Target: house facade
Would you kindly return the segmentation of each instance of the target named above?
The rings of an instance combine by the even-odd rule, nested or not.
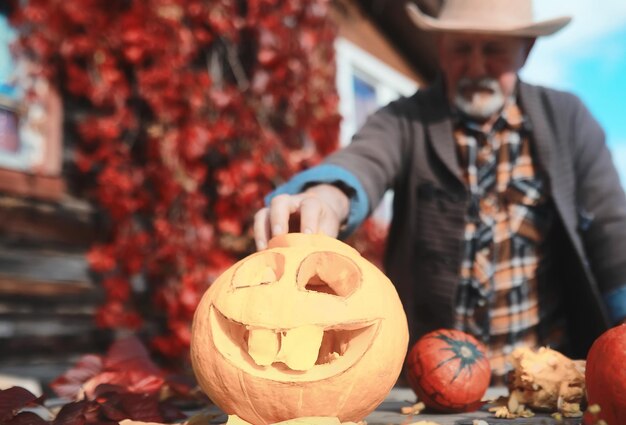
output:
[[[3,6],[0,10],[0,141],[0,374],[30,377],[46,382],[57,376],[83,353],[104,351],[112,338],[112,333],[96,328],[93,318],[104,293],[90,277],[85,254],[98,236],[98,214],[90,204],[74,195],[75,176],[72,147],[64,137],[63,100],[44,79],[33,77],[33,64],[12,58],[8,47],[14,34],[7,20],[8,12]],[[369,9],[373,2],[350,0],[335,0],[331,13],[340,30],[335,44],[337,73],[336,78],[342,118],[340,145],[348,144],[352,135],[371,112],[399,96],[411,95],[416,89],[427,82],[416,65],[406,59],[406,52],[399,51],[375,19],[387,16],[393,9],[378,14]],[[390,218],[391,193],[375,215],[383,222]],[[30,90],[37,94],[36,100],[26,99],[23,94]]]

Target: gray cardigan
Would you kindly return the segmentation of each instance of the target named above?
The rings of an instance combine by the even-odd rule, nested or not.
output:
[[[349,146],[329,156],[325,163],[340,166],[356,176],[364,188],[370,205],[377,205],[388,187],[394,190],[394,212],[385,259],[386,272],[397,288],[406,310],[413,340],[436,327],[452,327],[462,235],[468,197],[457,160],[450,111],[444,95],[443,85],[440,81],[414,95],[393,102],[370,117]],[[617,289],[626,282],[626,198],[606,145],[603,131],[578,98],[570,93],[519,83],[519,101],[532,126],[532,141],[536,157],[546,174],[557,217],[555,231],[549,236],[557,254],[553,271],[554,283],[561,286],[563,299],[568,311],[569,334],[573,344],[571,356],[583,357],[594,339],[610,325],[601,294]]]

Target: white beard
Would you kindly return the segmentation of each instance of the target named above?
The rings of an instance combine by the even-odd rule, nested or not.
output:
[[[506,98],[500,87],[499,83],[495,79],[487,77],[475,80],[466,77],[459,80],[454,99],[455,106],[462,112],[470,117],[481,121],[485,121],[492,117],[502,109],[505,103]],[[469,100],[462,94],[468,88],[481,88],[472,94]],[[486,93],[482,90],[485,90],[492,93]]]

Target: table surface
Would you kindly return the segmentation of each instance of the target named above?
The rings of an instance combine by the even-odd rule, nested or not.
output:
[[[394,387],[384,402],[373,412],[365,418],[367,425],[407,425],[421,421],[431,421],[441,425],[473,425],[473,420],[480,419],[492,425],[581,425],[581,418],[566,418],[559,422],[547,414],[536,414],[533,418],[506,419],[497,419],[487,410],[489,406],[475,412],[459,414],[440,414],[424,411],[417,415],[405,415],[401,413],[401,407],[410,407],[416,403],[416,397],[410,388],[402,387]],[[484,398],[489,399],[494,399],[502,395],[507,395],[507,390],[503,388],[490,388]],[[224,424],[227,418],[225,414],[212,419],[211,424]]]
[[[473,420],[480,419],[491,425],[550,425],[554,424],[565,425],[581,424],[581,419],[577,418],[568,419],[558,422],[548,414],[537,414],[531,418],[509,419],[497,419],[487,410],[489,406],[475,412],[459,414],[442,414],[423,412],[411,417],[400,413],[402,407],[411,406],[416,402],[416,397],[410,388],[396,387],[390,393],[384,402],[370,415],[366,419],[368,425],[407,424],[422,421],[431,421],[443,425],[473,425]],[[495,399],[499,396],[508,395],[506,388],[490,388],[484,398],[489,399]]]

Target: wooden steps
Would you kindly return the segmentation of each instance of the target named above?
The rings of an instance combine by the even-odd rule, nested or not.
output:
[[[102,289],[91,280],[85,255],[95,236],[93,221],[90,208],[83,203],[73,200],[57,203],[0,196],[0,374],[16,375],[25,378],[34,378],[45,384],[63,372],[84,353],[103,353],[111,341],[111,332],[96,328],[94,317],[97,308],[104,296]]]

